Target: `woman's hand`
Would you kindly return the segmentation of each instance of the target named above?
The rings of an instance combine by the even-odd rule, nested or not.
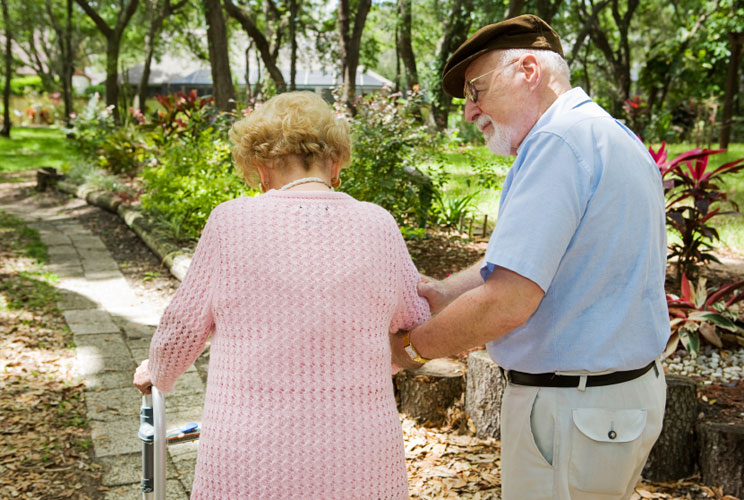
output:
[[[148,367],[148,360],[146,359],[138,366],[136,370],[134,375],[133,384],[144,394],[150,394],[151,392],[152,383]]]

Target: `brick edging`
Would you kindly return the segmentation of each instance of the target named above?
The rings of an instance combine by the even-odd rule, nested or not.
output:
[[[157,230],[152,222],[142,210],[125,204],[111,193],[82,185],[79,185],[67,180],[59,180],[56,184],[56,189],[83,199],[89,204],[100,207],[119,216],[127,226],[131,228],[169,270],[172,275],[181,281],[183,281],[193,256],[193,249],[180,247]]]

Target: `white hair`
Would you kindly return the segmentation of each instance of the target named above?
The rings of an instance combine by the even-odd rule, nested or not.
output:
[[[570,86],[570,71],[564,58],[556,52],[546,49],[529,49],[518,48],[514,49],[497,50],[501,58],[501,64],[518,58],[524,55],[529,54],[534,55],[540,65],[543,69],[547,69],[549,73],[559,79],[565,79],[566,84]]]

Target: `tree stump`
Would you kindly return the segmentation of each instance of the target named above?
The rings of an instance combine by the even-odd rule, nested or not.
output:
[[[694,473],[697,455],[695,447],[695,423],[697,416],[697,396],[695,382],[686,377],[671,375],[666,375],[667,384],[666,405],[662,431],[660,436],[651,451],[643,472],[644,478],[656,481],[671,481],[690,476]]]
[[[36,175],[37,183],[35,189],[40,192],[45,191],[49,187],[53,185],[58,179],[59,175],[56,170],[52,167],[43,167],[36,171]]]
[[[707,422],[699,422],[696,427],[699,441],[699,460],[702,483],[709,485],[720,486],[726,494],[741,498],[744,494],[744,425]]]
[[[440,425],[444,422],[446,411],[461,395],[463,391],[463,375],[465,371],[464,363],[457,361],[443,358],[432,360],[420,368],[414,371],[402,370],[395,375],[395,383],[400,399],[399,410],[421,422],[431,425]]]
[[[465,403],[465,410],[476,428],[476,436],[480,438],[492,437],[500,439],[500,411],[504,385],[505,381],[502,376],[499,367],[491,358],[485,349],[470,354],[467,359],[467,369]]]

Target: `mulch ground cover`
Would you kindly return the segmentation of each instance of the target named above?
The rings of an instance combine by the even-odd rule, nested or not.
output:
[[[0,340],[0,423],[0,499],[98,499],[105,488],[101,486],[101,468],[90,455],[91,445],[82,384],[75,378],[72,336],[61,313],[55,306],[56,294],[51,277],[45,274],[41,267],[44,252],[33,232],[24,229],[20,221],[0,212],[0,322],[2,329]]]

